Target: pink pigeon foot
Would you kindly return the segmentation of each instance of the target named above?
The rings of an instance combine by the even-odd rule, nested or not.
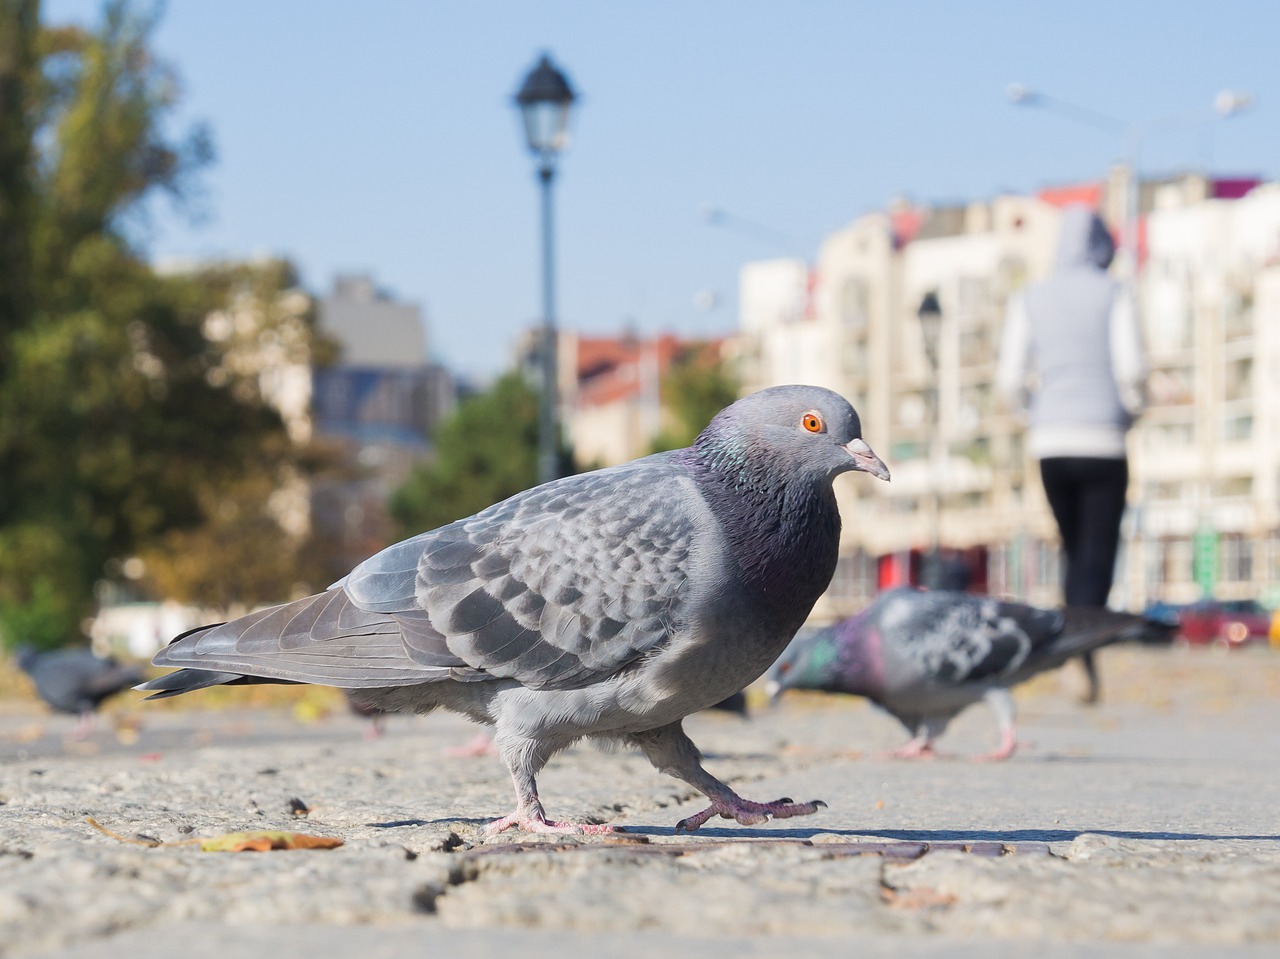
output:
[[[90,739],[96,728],[96,717],[92,710],[80,713],[76,726],[66,735],[68,739],[78,742]]]
[[[530,833],[548,835],[591,835],[608,834],[625,831],[620,827],[609,824],[575,823],[547,820],[543,812],[539,809],[530,812],[519,810],[512,814],[492,821],[483,828],[484,835],[496,835],[509,829],[516,828]]]
[[[797,804],[789,797],[766,803],[758,803],[736,797],[727,801],[716,800],[706,809],[682,820],[676,824],[675,831],[694,832],[715,815],[734,820],[743,825],[756,825],[774,818],[780,819],[813,814],[820,808],[824,808],[828,805],[820,800]]]
[[[936,751],[930,740],[914,739],[897,749],[886,753],[879,754],[878,758],[887,759],[921,760],[930,761],[939,758],[943,755]]]
[[[974,762],[990,762],[1007,760],[1013,756],[1017,749],[1018,744],[1015,733],[1011,729],[1002,731],[1000,744],[994,752],[972,756]]]
[[[475,758],[498,754],[489,733],[482,731],[467,743],[460,746],[445,747],[444,755],[455,758]]]

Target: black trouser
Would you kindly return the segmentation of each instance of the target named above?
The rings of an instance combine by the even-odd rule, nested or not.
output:
[[[1040,460],[1041,477],[1047,498],[1058,525],[1064,549],[1064,603],[1069,606],[1105,606],[1112,586],[1128,480],[1127,460],[1085,457],[1050,457]]]

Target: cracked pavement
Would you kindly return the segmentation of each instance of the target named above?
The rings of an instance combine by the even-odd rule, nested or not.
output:
[[[752,800],[824,798],[830,805],[813,816],[746,827],[716,819],[691,836],[674,834],[675,821],[702,807],[703,799],[627,750],[605,754],[585,744],[555,758],[538,782],[550,816],[621,823],[628,832],[612,837],[480,836],[482,823],[510,810],[512,787],[497,758],[445,758],[444,747],[468,740],[474,729],[457,717],[392,718],[385,738],[366,741],[359,721],[342,713],[301,725],[287,711],[155,712],[128,703],[125,715],[143,725],[121,738],[105,727],[85,744],[61,739],[75,721],[4,703],[0,707],[0,956],[108,957],[208,956],[397,955],[429,945],[455,956],[647,955],[678,948],[713,957],[795,954],[927,956],[1076,955],[1274,955],[1280,935],[1280,657],[1261,649],[1225,655],[1202,651],[1121,648],[1103,653],[1104,703],[1089,709],[1076,704],[1073,666],[1017,692],[1023,750],[1007,763],[978,764],[952,759],[913,763],[873,758],[905,738],[893,721],[857,700],[809,694],[744,720],[712,713],[686,723],[715,772]],[[92,828],[87,817],[126,837],[169,843],[251,829],[295,830],[344,839],[341,849],[218,854],[187,845],[127,845]],[[979,705],[960,716],[939,747],[973,754],[990,747],[996,734],[989,714]]]

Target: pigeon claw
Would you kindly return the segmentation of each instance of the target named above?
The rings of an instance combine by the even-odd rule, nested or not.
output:
[[[735,797],[731,800],[713,800],[709,807],[678,822],[675,827],[676,832],[694,832],[714,816],[735,820],[742,825],[757,825],[775,818],[780,819],[813,814],[820,808],[827,808],[827,804],[820,800],[796,804],[789,798],[784,798],[767,803],[758,803]]]
[[[621,827],[609,824],[577,823],[550,820],[540,817],[513,815],[490,821],[481,831],[487,836],[493,836],[513,828],[536,834],[551,835],[591,835],[610,834],[624,831]]]

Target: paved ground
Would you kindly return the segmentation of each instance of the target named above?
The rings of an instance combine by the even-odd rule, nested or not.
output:
[[[510,786],[496,759],[446,759],[442,747],[469,739],[472,729],[457,718],[393,719],[384,739],[366,742],[358,719],[341,714],[303,725],[282,711],[159,712],[130,707],[119,737],[108,727],[86,743],[63,742],[72,723],[0,703],[0,956],[167,957],[399,956],[429,948],[449,956],[644,956],[679,950],[706,956],[1274,956],[1280,947],[1280,656],[1262,649],[1232,655],[1124,648],[1105,655],[1106,702],[1093,710],[1076,705],[1069,671],[1019,692],[1025,750],[1007,764],[889,762],[873,755],[902,741],[896,724],[853,699],[804,696],[746,722],[719,715],[694,716],[687,725],[716,771],[751,798],[824,798],[831,806],[814,816],[752,828],[710,824],[692,837],[674,835],[672,825],[701,801],[630,753],[602,754],[587,746],[557,757],[540,782],[552,816],[620,821],[629,829],[620,839],[537,843],[517,834],[482,841],[478,826],[511,806]],[[246,829],[293,829],[345,839],[338,850],[224,854],[120,843],[87,825],[90,816],[120,834],[171,843]],[[995,745],[990,716],[977,706],[959,719],[942,745],[966,753]]]

